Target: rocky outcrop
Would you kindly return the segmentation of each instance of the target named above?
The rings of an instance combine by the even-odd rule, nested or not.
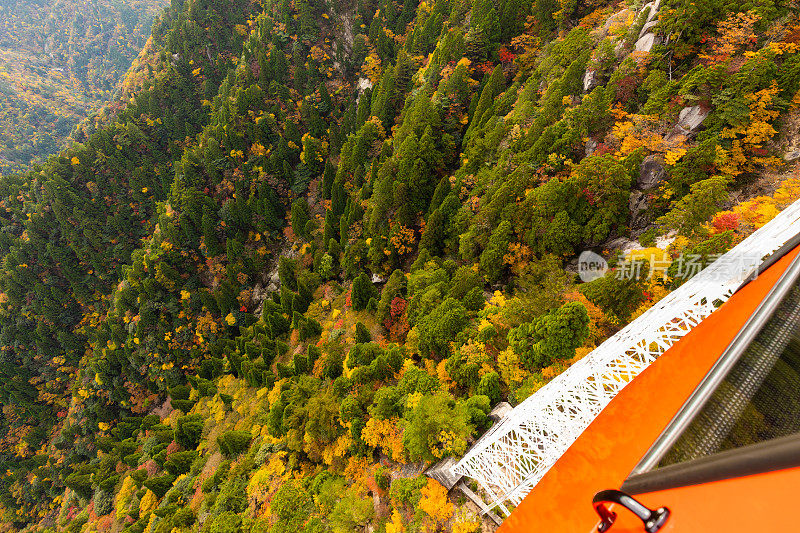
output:
[[[584,92],[588,92],[598,85],[594,69],[587,69],[584,76],[583,81],[583,88]]]
[[[650,222],[650,218],[648,214],[649,206],[647,191],[657,187],[660,182],[666,177],[666,169],[663,161],[660,155],[653,154],[644,158],[641,165],[635,188],[631,193],[629,198],[630,224],[631,231],[644,230]]]
[[[642,11],[649,9],[648,15],[644,25],[654,22],[659,10],[660,6],[661,0],[655,0],[657,1],[647,3],[642,7]],[[640,34],[640,36],[644,33],[644,29]]]
[[[800,159],[800,150],[792,150],[794,151],[787,152],[783,157],[784,160],[788,162],[794,161],[798,159]]]
[[[648,33],[652,33],[649,30],[653,28],[658,22],[657,20],[651,20],[653,21],[646,22],[643,26],[638,36],[638,38],[644,37],[643,36]]]
[[[364,91],[373,87],[372,81],[368,78],[359,78],[357,83],[357,87],[359,94],[359,99],[364,92]]]
[[[658,37],[653,33],[646,33],[640,38],[636,41],[634,48],[634,52],[642,52],[649,53],[656,44],[658,44]]]
[[[660,155],[652,154],[644,158],[640,167],[639,177],[637,179],[637,188],[643,190],[647,190],[655,187],[666,175],[666,170]]]
[[[636,231],[645,229],[649,223],[649,218],[646,214],[649,205],[647,196],[644,192],[637,190],[633,190],[630,195],[629,200],[630,223],[629,224],[631,230]]]
[[[686,107],[682,109],[679,115],[677,126],[689,133],[696,131],[709,114],[709,111],[704,109],[701,106],[697,105],[696,106]]]
[[[592,35],[599,41],[605,39],[609,34],[614,26],[620,27],[624,25],[631,13],[631,10],[626,8],[610,16],[602,27],[593,30]]]
[[[610,239],[602,244],[603,249],[611,251],[616,251],[616,255],[621,254],[626,255],[636,250],[642,249],[642,245],[638,241],[622,237],[619,237]]]
[[[499,422],[514,409],[508,402],[500,402],[491,410],[488,416],[495,422]]]
[[[696,106],[686,107],[682,109],[679,115],[677,123],[670,132],[664,139],[665,142],[670,143],[680,140],[684,140],[696,133],[709,114],[709,110],[702,107],[696,104]]]
[[[634,52],[645,52],[649,53],[654,46],[660,43],[660,39],[654,32],[650,31],[658,23],[657,16],[660,6],[660,0],[646,4],[642,8],[642,12],[647,11],[647,16],[642,27],[639,32],[634,48]]]
[[[596,149],[598,145],[598,142],[593,139],[589,138],[585,143],[585,157],[587,157],[591,155]]]

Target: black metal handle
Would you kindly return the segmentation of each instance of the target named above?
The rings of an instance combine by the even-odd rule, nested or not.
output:
[[[593,499],[593,505],[601,520],[600,524],[597,527],[599,533],[604,533],[611,527],[616,519],[617,515],[608,509],[605,504],[610,503],[615,503],[621,505],[626,508],[639,518],[641,519],[644,525],[644,530],[648,533],[654,533],[660,530],[662,526],[666,523],[670,513],[666,507],[661,507],[655,510],[650,509],[631,496],[621,491],[612,489],[598,492]]]

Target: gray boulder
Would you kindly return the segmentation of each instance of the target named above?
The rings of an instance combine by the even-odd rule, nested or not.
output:
[[[593,139],[590,138],[586,141],[585,146],[585,156],[587,157],[591,155],[596,149],[598,145],[597,141]]]
[[[634,52],[644,52],[649,53],[652,49],[658,42],[657,36],[653,33],[647,33],[637,40],[634,47]]]
[[[646,4],[642,7],[642,11],[648,8],[650,8],[647,18],[646,23],[649,23],[654,20],[659,11],[660,5],[661,0],[656,0],[655,2],[651,2]]]
[[[590,90],[597,86],[595,71],[592,69],[587,69],[584,76],[583,81],[583,90],[588,93]]]
[[[794,161],[798,159],[800,159],[800,150],[792,150],[794,151],[787,152],[783,157],[784,160],[788,162]]]
[[[649,222],[646,212],[649,207],[646,194],[639,190],[635,190],[631,192],[629,199],[630,225],[630,230],[637,231],[646,228]]]
[[[710,111],[704,110],[701,106],[697,105],[696,106],[686,107],[681,110],[678,120],[678,126],[687,131],[687,133],[695,131],[707,117]]]
[[[637,189],[646,190],[654,188],[666,175],[666,170],[660,155],[652,154],[644,158],[640,167],[640,173],[637,179]]]
[[[655,26],[658,22],[657,20],[652,20],[650,21],[645,23],[642,28],[638,36],[638,38],[642,38],[645,34],[649,33],[649,30]]]

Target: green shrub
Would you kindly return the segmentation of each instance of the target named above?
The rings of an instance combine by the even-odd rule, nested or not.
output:
[[[362,344],[370,342],[372,338],[369,332],[366,327],[363,323],[359,321],[356,325],[355,338],[355,344]]]
[[[369,523],[374,514],[374,508],[372,498],[368,497],[361,497],[355,490],[349,489],[336,504],[329,516],[329,520],[335,531],[358,531],[363,529],[365,525]]]
[[[589,317],[586,309],[580,302],[569,302],[561,307],[553,310],[529,323],[523,324],[512,330],[508,333],[508,341],[515,352],[519,354],[523,365],[530,370],[535,370],[546,367],[558,359],[567,359],[574,356],[575,349],[583,344],[589,333]],[[598,287],[597,282],[612,279],[605,276],[582,287]],[[590,295],[584,292],[588,299],[593,299]]]
[[[177,409],[185,413],[191,410],[195,403],[194,401],[190,400],[176,400],[171,401],[172,406]]]
[[[276,493],[272,501],[271,510],[286,526],[286,531],[299,531],[305,521],[308,517],[313,506],[313,501],[311,496],[298,480],[290,480],[283,484]]]
[[[421,475],[414,478],[400,478],[395,480],[391,485],[389,494],[391,499],[400,502],[413,508],[416,508],[421,497],[421,489],[427,485],[427,478]]]
[[[115,492],[113,490],[120,478],[120,475],[113,475],[104,479],[98,483],[98,487],[103,490],[110,493]]]
[[[364,310],[367,306],[370,299],[378,295],[377,291],[372,283],[366,274],[362,272],[359,276],[355,278],[352,285],[351,300],[352,308],[357,311]]]
[[[389,489],[391,480],[391,476],[389,472],[385,468],[381,467],[376,471],[374,476],[376,484],[378,488],[385,491]]]
[[[421,398],[416,407],[407,414],[405,428],[403,435],[403,444],[412,460],[424,460],[433,461],[440,458],[442,454],[434,455],[432,448],[437,445],[439,435],[443,432],[452,433],[455,437],[455,444],[451,447],[440,451],[446,454],[457,455],[466,451],[466,440],[471,433],[471,428],[468,423],[469,416],[465,405],[456,403],[452,396],[446,393],[439,392],[432,395]]]
[[[221,453],[226,457],[232,457],[241,453],[247,449],[252,439],[250,432],[246,431],[231,430],[224,433],[217,438],[217,440]]]
[[[242,521],[241,517],[230,511],[222,513],[215,518],[212,523],[210,529],[210,533],[240,533],[241,529]]]
[[[197,448],[201,440],[204,423],[204,419],[202,415],[196,414],[183,416],[177,419],[177,426],[174,432],[174,438],[177,443],[187,450],[192,450]]]
[[[221,393],[220,394],[220,398],[224,405],[227,409],[230,409],[233,401],[233,396],[227,394]]]
[[[177,527],[186,527],[191,525],[195,522],[196,518],[192,510],[188,507],[184,507],[175,512],[172,518],[172,523]]]
[[[113,492],[108,491],[101,489],[97,489],[94,494],[94,511],[97,516],[102,516],[110,513],[113,508]]]
[[[167,471],[176,476],[189,472],[192,464],[199,454],[195,451],[191,450],[189,451],[175,452],[170,455],[165,462],[164,466]]]
[[[129,476],[135,481],[139,487],[147,477],[148,475],[146,470],[144,468],[132,471]]]
[[[492,403],[497,403],[501,398],[501,393],[500,378],[497,372],[489,372],[482,377],[477,388],[477,394],[488,397]]]
[[[302,341],[319,336],[322,331],[322,327],[319,322],[312,318],[308,318],[310,319],[303,320],[301,324],[299,330],[300,335],[300,340]]]
[[[176,477],[170,474],[163,475],[147,479],[143,484],[155,494],[159,499],[163,497],[172,485]]]

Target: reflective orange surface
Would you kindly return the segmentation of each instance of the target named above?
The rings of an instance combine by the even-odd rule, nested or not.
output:
[[[500,533],[543,532],[590,532],[599,520],[591,505],[592,497],[600,490],[619,487],[758,306],[800,250],[797,247],[737,293],[654,362],[617,395],[498,529]],[[688,528],[679,531],[725,531],[709,526],[704,516],[704,529]],[[748,496],[741,494],[729,504],[721,500],[719,505],[739,505]],[[761,478],[791,475],[791,471],[750,477]],[[692,513],[700,513],[703,501],[693,502]],[[642,501],[656,507],[670,504],[648,499]],[[625,531],[625,523],[619,522],[610,531]],[[636,526],[630,531],[642,531],[641,522],[629,522]],[[707,484],[706,492],[726,483]],[[671,530],[679,522],[671,517],[668,526]],[[798,478],[795,473],[793,495],[797,494]],[[718,499],[729,493],[721,489]],[[695,496],[684,497],[687,505]],[[800,525],[789,529],[800,531]],[[750,512],[746,505],[741,512]],[[770,529],[756,528],[756,532]]]
[[[778,471],[668,490],[635,497],[653,509],[665,505],[671,512],[670,517],[659,533],[785,532],[800,531],[800,526],[795,510],[798,504],[798,489],[800,485],[800,467]],[[612,508],[619,517],[607,533],[643,533],[642,522],[623,508],[616,506]]]

